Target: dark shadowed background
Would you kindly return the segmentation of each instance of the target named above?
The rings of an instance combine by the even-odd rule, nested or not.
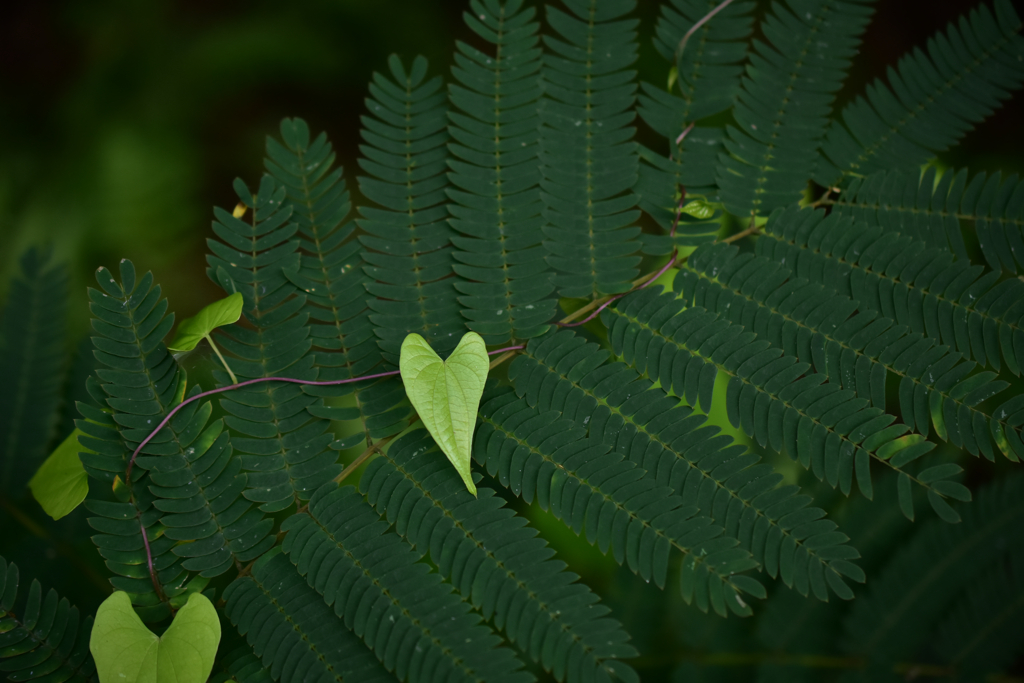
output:
[[[264,136],[275,133],[282,116],[301,116],[317,131],[326,130],[351,181],[358,149],[358,129],[368,80],[391,53],[428,56],[435,72],[448,73],[453,40],[472,40],[460,17],[467,4],[459,0],[294,0],[288,3],[200,0],[41,0],[7,2],[0,31],[0,298],[18,253],[28,244],[49,242],[73,266],[73,338],[86,334],[85,288],[95,267],[131,257],[140,269],[153,269],[180,320],[217,295],[204,273],[205,238],[210,232],[211,206],[234,206],[231,182],[237,176],[252,184],[260,177]],[[881,3],[841,100],[850,98],[904,54],[975,3],[958,0],[889,0]],[[976,169],[1020,170],[1022,98],[1018,96],[943,161]],[[664,84],[667,68],[644,38],[639,69],[643,79]],[[640,0],[641,36],[649,36],[660,2]]]

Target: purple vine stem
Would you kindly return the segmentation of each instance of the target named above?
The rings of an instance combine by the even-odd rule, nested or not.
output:
[[[685,49],[686,44],[692,35],[702,26],[734,0],[725,0],[717,6],[689,29],[682,39],[676,51],[676,59],[680,56]]]
[[[190,403],[205,397],[262,382],[276,381],[306,385],[320,386],[339,385],[381,378],[400,374],[399,370],[340,380],[326,381],[314,381],[283,377],[276,377],[258,378],[202,392],[186,399],[171,409],[168,413],[146,438],[135,449],[130,460],[126,474],[126,483],[130,482],[132,469],[136,458],[140,452],[173,417],[177,412]],[[522,345],[509,347],[488,352],[489,356],[512,350],[524,349]],[[145,540],[145,530],[143,534]]]

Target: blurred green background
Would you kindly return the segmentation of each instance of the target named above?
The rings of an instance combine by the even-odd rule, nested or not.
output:
[[[388,54],[428,56],[434,72],[448,74],[454,40],[475,41],[462,22],[463,0],[296,0],[287,3],[198,0],[19,0],[8,3],[0,28],[0,303],[20,254],[27,246],[50,244],[71,270],[71,316],[66,348],[72,352],[89,333],[86,289],[96,268],[130,257],[141,271],[152,270],[180,321],[221,295],[205,274],[205,238],[211,235],[212,206],[234,207],[236,199],[230,183],[237,176],[254,186],[261,172],[264,140],[286,115],[304,117],[314,131],[327,130],[353,189],[366,85],[373,71],[385,69]],[[839,102],[847,102],[907,52],[975,4],[961,0],[890,0],[877,3],[876,17]],[[565,552],[566,560],[611,604],[641,647],[659,640],[658,628],[681,616],[650,619],[651,605],[664,607],[662,593],[642,582],[541,514],[534,522]],[[47,586],[68,579],[91,584],[74,598],[89,612],[106,588],[104,569],[90,547],[62,549],[61,544],[82,542],[89,532],[78,513],[59,525],[53,541],[25,542],[13,558],[22,563],[37,554]],[[940,162],[973,170],[1024,171],[1024,99],[1019,94]],[[650,40],[660,2],[641,0],[641,79],[664,84],[669,67],[653,51]],[[72,579],[61,564],[44,561],[77,556],[89,558]],[[662,142],[640,125],[639,140],[661,151]],[[689,630],[713,626],[689,609]],[[655,658],[645,666],[657,669],[667,665]]]
[[[217,295],[204,273],[205,237],[210,234],[211,206],[234,206],[231,182],[238,175],[251,184],[259,178],[264,140],[285,116],[303,116],[315,131],[326,130],[349,174],[357,167],[359,118],[371,72],[384,68],[388,53],[428,56],[435,72],[449,73],[453,40],[473,40],[460,17],[468,3],[458,0],[297,0],[288,3],[199,0],[16,0],[7,4],[0,30],[0,300],[19,253],[30,244],[53,243],[59,258],[72,265],[72,322],[69,347],[88,332],[85,291],[95,268],[130,257],[141,270],[152,269],[181,320]],[[848,99],[910,49],[974,4],[960,0],[902,0],[879,3],[876,18],[840,101]],[[974,168],[1019,170],[1024,114],[1019,95],[945,161]],[[649,38],[660,2],[639,0],[642,43],[641,78],[664,84],[668,66],[653,52]],[[657,149],[661,143],[641,127],[641,140]]]

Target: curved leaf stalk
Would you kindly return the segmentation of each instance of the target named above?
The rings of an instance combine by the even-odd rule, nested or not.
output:
[[[235,385],[225,386],[195,394],[187,398],[173,407],[132,453],[126,475],[130,481],[131,467],[142,448],[152,440],[163,427],[183,408],[193,402],[211,395],[222,393],[254,384],[273,381],[303,385],[318,386],[333,386],[359,382],[398,375],[400,371],[396,370],[359,377],[336,380],[322,381],[305,380],[286,377],[264,377],[248,380]],[[494,355],[523,348],[522,346],[515,346],[489,351],[487,355]]]
[[[676,290],[683,293],[684,299],[715,310],[804,362],[813,364],[816,370],[884,410],[887,376],[898,377],[902,417],[908,428],[928,437],[930,423],[940,438],[994,461],[993,441],[1008,459],[1016,461],[1024,456],[1019,430],[1024,398],[1012,397],[989,412],[977,406],[1004,391],[1009,385],[990,372],[973,373],[975,363],[961,360],[962,355],[869,310],[856,313],[859,303],[803,278],[795,278],[790,270],[773,261],[719,246],[693,254],[676,281]]]

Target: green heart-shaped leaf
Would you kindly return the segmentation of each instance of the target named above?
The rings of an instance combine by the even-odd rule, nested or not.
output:
[[[84,433],[76,428],[54,451],[44,462],[29,481],[29,487],[34,497],[48,515],[57,520],[73,511],[85,498],[88,492],[88,478],[79,457],[79,451],[84,449],[79,445],[78,436]]]
[[[103,601],[96,614],[89,645],[101,683],[205,683],[211,672],[221,635],[220,625],[215,608],[202,593],[192,593],[184,607],[177,613],[170,626],[162,636],[157,636],[145,626],[133,609],[127,593],[118,591]]]
[[[174,338],[166,347],[173,352],[180,352],[191,351],[202,339],[207,337],[212,331],[218,327],[237,322],[241,316],[244,301],[241,292],[235,292],[227,297],[207,305],[195,316],[184,320],[179,324]]]
[[[471,475],[471,445],[477,414],[489,367],[489,361],[484,340],[475,331],[464,334],[459,344],[447,360],[443,361],[419,334],[409,334],[402,343],[400,358],[400,370],[407,394],[425,426],[438,445],[452,463],[471,493],[476,496],[476,488]]]

